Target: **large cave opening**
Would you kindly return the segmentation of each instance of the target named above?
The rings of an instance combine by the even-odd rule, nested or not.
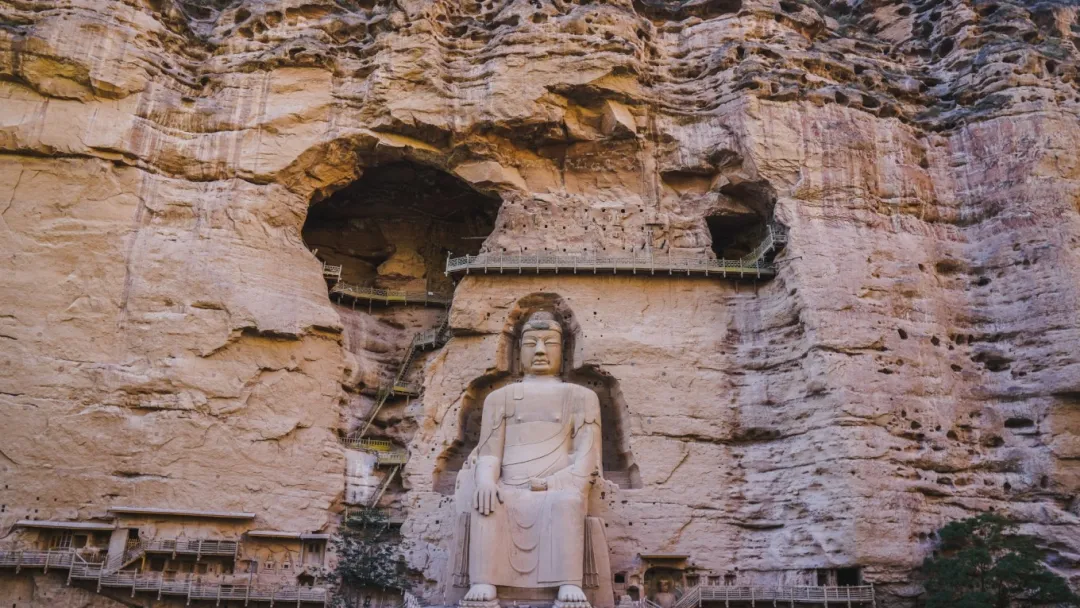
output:
[[[500,203],[498,198],[482,194],[457,177],[435,168],[407,161],[400,161],[367,169],[358,180],[322,200],[313,203],[302,231],[304,242],[327,264],[341,266],[340,281],[350,285],[393,290],[448,292],[454,285],[443,273],[447,253],[477,254],[484,240],[492,231]]]

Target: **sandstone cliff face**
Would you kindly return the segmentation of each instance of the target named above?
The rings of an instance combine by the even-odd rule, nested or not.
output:
[[[557,294],[579,323],[581,380],[606,390],[622,488],[606,513],[614,569],[632,572],[641,553],[686,553],[704,569],[752,580],[766,573],[853,565],[900,597],[942,522],[990,509],[1011,513],[1045,540],[1053,567],[1080,576],[1080,322],[1080,173],[1077,74],[1080,16],[1070,2],[936,0],[438,1],[396,0],[0,0],[0,344],[0,529],[23,517],[71,519],[100,515],[113,503],[258,512],[260,527],[310,531],[331,526],[345,490],[346,458],[335,434],[355,428],[381,379],[390,378],[412,331],[438,325],[436,310],[347,310],[328,301],[320,267],[301,235],[310,206],[396,162],[437,169],[501,204],[484,251],[697,252],[744,246],[736,235],[719,247],[722,232],[773,212],[791,231],[777,278],[757,285],[678,277],[472,276],[458,283],[450,318],[456,337],[422,362],[423,398],[389,408],[377,433],[409,445],[412,457],[389,500],[410,508],[403,535],[426,600],[442,602],[451,522],[445,486],[467,441],[477,393],[503,376],[508,318],[530,294]],[[377,234],[404,245],[379,262],[355,237],[356,277],[444,281],[416,233],[384,226]]]

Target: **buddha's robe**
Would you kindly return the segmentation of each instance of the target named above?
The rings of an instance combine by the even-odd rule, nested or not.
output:
[[[561,383],[538,390],[526,383],[516,383],[493,392],[485,401],[479,443],[474,457],[494,456],[500,460],[498,487],[501,502],[496,501],[495,511],[487,516],[471,509],[468,557],[470,582],[525,588],[551,587],[568,584],[582,586],[586,512],[589,490],[600,477],[602,450],[599,401],[596,394],[587,388],[567,383]],[[531,491],[530,479],[546,479],[547,490]]]

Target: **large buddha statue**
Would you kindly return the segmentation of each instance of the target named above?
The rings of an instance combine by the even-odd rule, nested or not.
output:
[[[590,488],[600,480],[602,446],[599,401],[597,395],[587,388],[564,382],[560,376],[563,357],[563,329],[551,313],[542,312],[531,315],[521,329],[520,358],[525,374],[523,380],[493,391],[483,403],[481,430],[477,447],[459,475],[457,499],[467,527],[462,573],[467,572],[469,588],[461,605],[472,607],[497,607],[497,587],[530,588],[558,588],[555,608],[587,608],[589,604],[582,587],[586,558],[586,512]]]

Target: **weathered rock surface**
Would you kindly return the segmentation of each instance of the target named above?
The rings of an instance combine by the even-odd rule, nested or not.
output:
[[[613,569],[633,571],[641,553],[686,553],[702,568],[752,582],[775,572],[858,565],[868,581],[903,592],[942,522],[990,509],[1010,513],[1045,540],[1051,565],[1075,580],[1080,574],[1080,173],[1077,75],[1080,16],[1071,2],[1007,0],[796,0],[387,2],[368,0],[0,0],[0,505],[0,530],[22,518],[85,519],[118,504],[254,511],[260,527],[307,531],[329,527],[345,494],[346,458],[334,435],[356,427],[375,388],[392,376],[412,332],[438,325],[437,309],[351,310],[329,302],[318,262],[300,235],[309,209],[363,176],[400,161],[438,169],[503,202],[484,251],[707,252],[716,245],[709,224],[731,226],[774,210],[792,236],[776,279],[757,285],[677,277],[473,276],[458,284],[450,319],[457,336],[422,362],[423,398],[390,406],[378,432],[410,447],[412,457],[390,499],[410,509],[403,535],[425,599],[441,602],[451,520],[445,485],[468,442],[469,403],[504,377],[506,319],[529,293],[558,293],[580,324],[582,381],[608,382],[610,417],[630,481],[611,503],[607,517]],[[383,226],[378,233],[407,243],[356,243],[354,273],[398,287],[443,280],[422,236]],[[69,602],[50,590],[32,600],[35,607]]]

